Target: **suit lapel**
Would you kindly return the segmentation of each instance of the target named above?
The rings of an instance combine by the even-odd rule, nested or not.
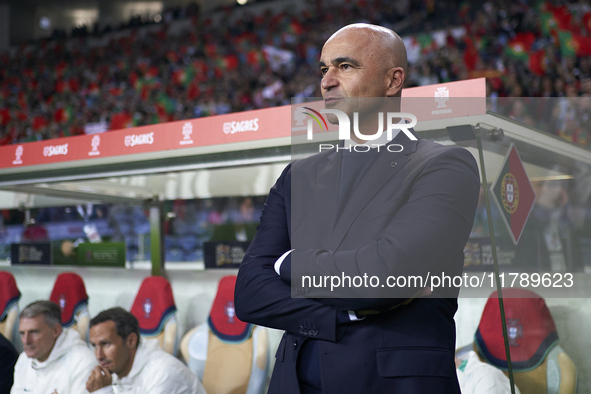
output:
[[[341,244],[352,224],[359,214],[382,187],[399,171],[411,160],[413,154],[416,150],[417,141],[413,141],[407,138],[401,131],[398,136],[391,142],[394,144],[399,144],[403,146],[402,152],[388,152],[384,147],[369,169],[366,175],[363,176],[357,187],[352,193],[345,205],[342,214],[337,218],[335,218],[336,212],[336,203],[333,204],[330,224],[336,223],[327,247],[332,250],[336,250]],[[335,203],[338,193],[338,183],[334,188],[336,191],[335,198]],[[340,160],[338,160],[339,164],[340,169]]]

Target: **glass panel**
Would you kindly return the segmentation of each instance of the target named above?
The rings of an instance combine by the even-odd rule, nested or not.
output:
[[[204,256],[204,243],[210,241],[251,241],[255,235],[266,196],[247,196],[245,197],[221,197],[206,199],[172,200],[165,203],[166,218],[165,227],[165,259],[166,263],[181,262],[203,262]]]
[[[499,309],[497,294],[493,292],[488,300],[460,300],[460,319],[473,324],[464,314],[469,308],[481,315],[472,346],[476,349],[481,359],[505,371],[512,369],[515,383],[522,393],[574,392],[578,382],[578,392],[591,392],[591,379],[584,371],[591,371],[591,363],[587,355],[591,349],[591,340],[586,333],[591,321],[591,303],[588,295],[591,281],[590,246],[591,234],[591,152],[583,148],[589,145],[589,98],[521,98],[489,99],[487,106],[499,112],[491,112],[475,124],[482,137],[482,149],[488,192],[483,189],[467,253],[466,270],[487,270],[492,249],[489,245],[483,247],[483,242],[496,241],[500,283],[503,289],[503,314]],[[490,222],[495,237],[490,237],[489,223],[483,196],[486,192],[490,198]],[[506,336],[503,341],[501,321],[504,312]],[[506,355],[505,343],[509,350],[511,363]]]

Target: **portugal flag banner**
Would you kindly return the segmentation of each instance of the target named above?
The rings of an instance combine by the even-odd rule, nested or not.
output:
[[[498,176],[491,188],[492,194],[512,238],[514,244],[517,245],[534,204],[536,197],[532,186],[526,173],[521,160],[515,147],[512,143],[505,159]]]

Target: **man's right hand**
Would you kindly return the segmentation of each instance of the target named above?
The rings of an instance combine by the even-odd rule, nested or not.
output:
[[[112,376],[109,370],[100,366],[96,366],[92,372],[86,384],[87,392],[93,392],[102,388],[108,386],[112,384]]]

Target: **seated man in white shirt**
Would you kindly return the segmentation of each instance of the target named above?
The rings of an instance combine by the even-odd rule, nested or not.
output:
[[[492,365],[482,362],[474,351],[470,351],[460,356],[456,356],[456,370],[462,394],[511,394],[510,380],[501,370]],[[515,393],[520,394],[519,388],[515,385]]]
[[[125,393],[146,394],[205,394],[205,391],[195,375],[180,361],[161,349],[157,340],[140,339],[138,319],[129,312],[119,307],[103,311],[90,321],[90,342],[94,349],[99,366],[94,369],[86,384],[87,391],[97,394]]]
[[[85,384],[97,362],[86,344],[82,341],[78,332],[62,328],[60,306],[50,301],[37,301],[27,306],[20,314],[19,330],[21,339],[24,346],[24,351],[19,357],[15,367],[14,384],[10,394],[33,393],[76,394],[86,393]]]

